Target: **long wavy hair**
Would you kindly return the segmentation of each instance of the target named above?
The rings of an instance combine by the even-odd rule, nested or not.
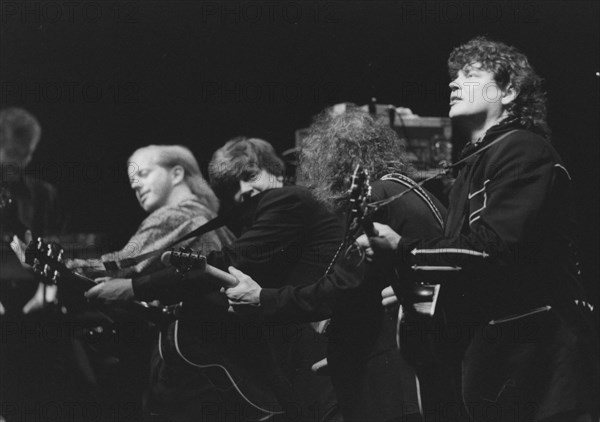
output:
[[[278,156],[274,148],[269,142],[258,138],[237,137],[232,139],[214,153],[209,166],[209,176],[211,184],[217,195],[224,201],[230,201],[239,189],[239,181],[249,181],[264,169],[275,177],[283,176],[285,169],[284,163]]]
[[[397,134],[384,121],[378,121],[362,110],[353,108],[340,115],[333,115],[326,110],[319,115],[309,129],[308,135],[302,142],[299,167],[300,178],[313,192],[318,199],[335,212],[343,209],[348,197],[347,193],[350,186],[350,178],[358,164],[368,170],[372,180],[376,180],[389,173],[400,173],[412,176],[414,171],[406,159],[405,149]]]
[[[219,209],[219,201],[215,194],[203,176],[197,161],[191,151],[186,147],[179,145],[150,145],[137,149],[128,160],[129,163],[132,157],[137,153],[143,151],[148,151],[156,157],[156,163],[165,169],[170,169],[178,165],[184,169],[184,181],[196,197],[208,208],[216,213]]]
[[[505,89],[509,84],[516,90],[517,96],[506,108],[510,119],[515,119],[524,127],[538,133],[547,138],[551,135],[546,120],[546,94],[542,88],[542,79],[535,72],[525,55],[515,47],[479,36],[452,50],[448,60],[448,68],[451,80],[455,79],[459,70],[476,62],[481,63],[483,69],[494,74],[495,81],[501,89]]]

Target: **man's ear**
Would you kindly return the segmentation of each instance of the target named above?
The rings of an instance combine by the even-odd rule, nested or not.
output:
[[[508,84],[506,88],[502,91],[502,95],[501,102],[504,106],[506,106],[511,103],[516,99],[518,95],[518,91],[510,84]]]
[[[185,171],[181,165],[175,165],[171,170],[172,178],[172,182],[173,186],[174,186],[180,183],[184,180],[185,175]]]

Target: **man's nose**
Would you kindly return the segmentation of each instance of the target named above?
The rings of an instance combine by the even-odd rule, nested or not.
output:
[[[253,189],[250,183],[246,181],[241,181],[239,182],[240,186],[240,195],[244,195],[245,193],[249,192]]]
[[[253,187],[247,182],[243,181],[240,181],[239,184],[240,188],[238,192],[234,195],[234,201],[240,203],[245,201],[248,197],[252,196]]]
[[[141,188],[141,183],[139,179],[135,177],[130,180],[130,185],[132,189],[137,191],[138,190]]]

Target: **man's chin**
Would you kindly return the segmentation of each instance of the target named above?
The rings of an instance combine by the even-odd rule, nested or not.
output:
[[[141,207],[145,212],[150,213],[157,209],[158,207],[151,205],[153,204],[149,204],[146,202],[144,203],[140,202],[140,205]]]
[[[459,119],[464,116],[462,112],[461,114],[460,107],[458,104],[455,104],[449,109],[448,116],[452,119]]]

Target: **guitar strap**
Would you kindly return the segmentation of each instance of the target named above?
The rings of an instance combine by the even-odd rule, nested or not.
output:
[[[380,179],[384,181],[391,180],[403,185],[409,189],[414,191],[419,198],[424,201],[428,208],[432,213],[441,228],[443,229],[444,223],[442,216],[440,212],[433,202],[427,192],[422,188],[423,187],[408,177],[402,174],[396,173],[392,173],[385,175]]]
[[[400,193],[379,201],[372,202],[367,205],[371,212],[375,212],[379,208],[388,204],[416,189],[420,189],[423,184],[429,181],[448,173],[453,169],[466,162],[472,158],[480,154],[494,145],[505,139],[510,135],[520,130],[518,129],[514,129],[504,134],[489,144],[479,149],[455,163],[451,165],[446,165],[435,174],[434,175],[424,179],[417,183],[414,181],[408,189]],[[413,180],[406,178],[411,181]]]

